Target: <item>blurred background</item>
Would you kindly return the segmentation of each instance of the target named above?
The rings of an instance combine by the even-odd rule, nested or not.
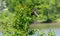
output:
[[[60,31],[60,0],[0,0],[0,36],[59,36],[60,34],[59,35]]]

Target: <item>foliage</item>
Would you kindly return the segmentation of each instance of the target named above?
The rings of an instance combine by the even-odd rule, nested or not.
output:
[[[25,34],[27,34],[29,26],[29,24],[32,23],[30,22],[34,20],[31,18],[31,13],[29,8],[24,7],[26,8],[20,8],[18,7],[15,9],[16,11],[15,10],[16,14],[15,18],[16,16],[13,26],[14,28],[25,32]],[[28,11],[26,10],[28,9]],[[19,10],[19,11],[18,12],[18,10]]]
[[[3,13],[0,14],[0,16],[1,18],[0,18],[0,21],[3,26],[3,28],[4,30],[3,30],[4,31],[3,33],[4,33],[4,36],[27,36],[28,35],[28,29],[29,29],[29,26],[31,24],[31,22],[33,22],[37,18],[34,15],[33,16],[30,14],[35,11],[36,12],[36,10],[32,10],[37,8],[38,11],[37,12],[39,12],[39,17],[38,17],[38,20],[45,20],[45,21],[49,19],[49,20],[55,20],[58,19],[58,17],[60,17],[59,15],[60,14],[59,12],[60,12],[59,10],[60,9],[60,5],[59,2],[57,2],[57,0],[4,0],[5,3],[5,2],[8,9],[8,11],[5,11]],[[32,33],[33,34],[32,30],[29,34]],[[44,33],[43,34],[41,34],[42,36],[44,35]],[[59,0],[58,0],[59,1]]]
[[[28,8],[27,7],[24,8],[23,7],[20,8],[20,7],[17,7],[17,6],[15,7],[15,13],[11,13],[12,12],[6,11],[6,12],[4,12],[1,14],[1,16],[0,16],[1,17],[0,20],[1,20],[1,24],[2,24],[3,32],[4,33],[4,36],[27,36],[28,35],[27,33],[28,33],[29,25],[33,21],[33,18],[31,17],[31,12],[30,12],[31,10]],[[27,12],[26,10],[28,10]],[[18,11],[19,10],[19,11]],[[2,16],[2,17],[1,16]],[[4,21],[5,20],[5,21]]]
[[[48,34],[48,36],[56,36],[54,32],[55,31],[50,31]]]
[[[39,31],[36,29],[28,29],[28,35],[32,35],[36,33],[36,31]]]
[[[40,32],[42,33],[37,34],[37,36],[56,36],[55,32],[51,30],[46,34],[45,31]],[[30,32],[32,33],[34,31]],[[32,34],[30,34],[32,35],[34,34]]]
[[[44,36],[45,34],[45,32],[40,32],[42,33],[38,36]]]
[[[8,10],[5,14],[5,12],[1,14],[3,18],[0,19],[7,20],[5,22],[3,21],[2,25],[4,23],[3,27],[4,31],[3,29],[4,36],[27,36],[28,35],[27,32],[28,34],[29,24],[33,21],[33,17],[31,15],[31,9],[26,6],[27,7],[24,7],[19,4],[20,5],[16,5],[14,8],[14,12],[13,10],[14,13],[13,13],[9,11]],[[8,12],[9,12],[9,13],[8,14]],[[11,14],[10,15],[10,13],[11,13]],[[6,19],[3,19],[4,18]]]

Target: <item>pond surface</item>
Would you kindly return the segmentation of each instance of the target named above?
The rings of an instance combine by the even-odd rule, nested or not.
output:
[[[31,27],[32,28],[36,29],[37,28],[41,29],[34,34],[29,36],[40,36],[38,35],[42,33],[40,32],[43,32],[44,30],[45,34],[44,36],[48,36],[48,34],[51,30],[55,32],[53,33],[57,36],[60,36],[60,24],[56,23],[55,24],[51,23],[53,24],[32,24]]]
[[[44,31],[45,33],[45,35],[43,36],[48,36],[48,32],[51,30],[53,30],[54,31],[56,36],[60,36],[60,28],[57,28],[53,29],[43,29],[38,31],[33,35],[29,35],[32,36],[39,36],[39,34],[42,34],[40,33]]]
[[[0,36],[3,36],[2,33],[3,32],[0,32]]]

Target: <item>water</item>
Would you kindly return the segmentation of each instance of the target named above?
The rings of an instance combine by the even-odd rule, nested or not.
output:
[[[0,36],[2,36],[2,32],[0,32]]]
[[[40,33],[44,31],[45,33],[45,35],[43,36],[48,36],[48,32],[51,30],[54,31],[54,32],[56,36],[60,36],[60,28],[50,28],[46,29],[42,29],[36,32],[35,34],[29,36],[39,36],[39,34],[42,34]]]
[[[54,31],[56,36],[60,36],[60,28],[49,28],[45,29],[42,29],[37,31],[35,34],[29,36],[39,36],[39,34],[42,34],[40,33],[44,31],[45,32],[45,36],[48,36],[48,32],[51,30]],[[2,36],[2,32],[0,32],[0,36]]]

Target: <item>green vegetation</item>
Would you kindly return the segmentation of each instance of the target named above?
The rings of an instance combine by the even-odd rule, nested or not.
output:
[[[54,32],[55,31],[50,31],[48,34],[48,36],[56,36]]]
[[[31,29],[30,28],[30,24],[32,23],[36,20],[42,21],[44,23],[49,23],[54,22],[58,19],[60,19],[60,6],[59,2],[60,4],[60,0],[5,0],[3,1],[7,4],[4,4],[7,6],[5,7],[9,9],[8,10],[0,11],[3,13],[0,13],[0,24],[1,26],[0,27],[3,29],[1,29],[3,32],[4,36],[28,36],[30,34],[31,35],[35,33],[35,31]],[[50,34],[53,32],[49,32],[48,35],[48,36],[52,36],[53,35],[54,36],[54,34]],[[45,33],[44,32],[39,36],[43,36]]]
[[[48,36],[56,36],[54,32],[55,31],[49,31],[48,34]],[[43,32],[39,35],[42,36],[46,35],[45,34],[45,32]]]

